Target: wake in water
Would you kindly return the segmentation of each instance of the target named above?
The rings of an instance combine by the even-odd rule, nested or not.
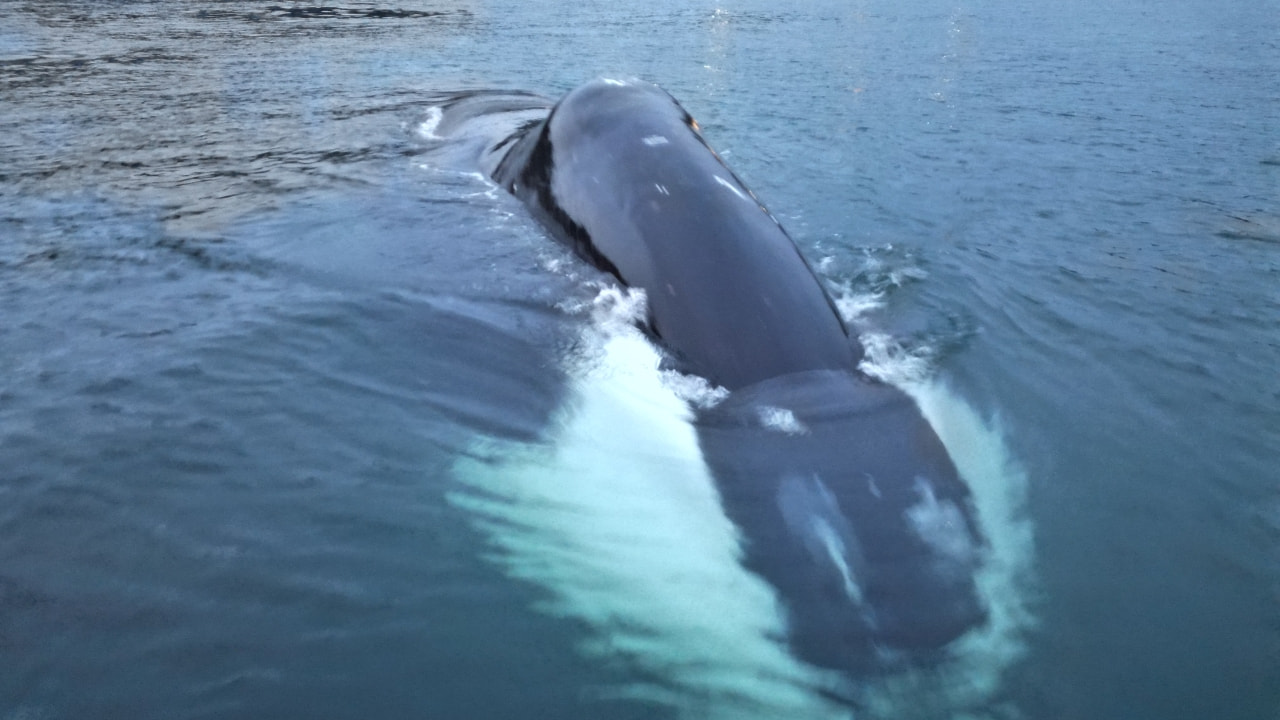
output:
[[[725,391],[660,367],[663,356],[634,325],[643,314],[643,294],[604,288],[590,308],[580,354],[572,360],[572,394],[543,443],[526,444],[483,439],[454,468],[462,487],[450,500],[468,511],[495,551],[492,557],[510,576],[545,588],[551,599],[542,610],[585,622],[591,631],[582,652],[619,664],[629,682],[597,691],[658,702],[689,718],[840,717],[917,718],[983,716],[1004,671],[1022,653],[1021,634],[1030,622],[1026,597],[1031,565],[1031,527],[1020,511],[1026,481],[1002,444],[1001,432],[928,375],[929,363],[921,352],[908,353],[883,336],[864,335],[868,353],[862,370],[902,387],[914,398],[939,435],[969,487],[989,547],[976,583],[989,607],[989,621],[956,641],[941,664],[848,681],[795,660],[785,643],[786,623],[772,587],[743,568],[739,533],[725,515],[712,478],[701,455],[691,406],[711,407],[724,399]],[[841,304],[867,308],[875,302],[866,298]],[[786,431],[788,418],[778,417],[779,430]]]

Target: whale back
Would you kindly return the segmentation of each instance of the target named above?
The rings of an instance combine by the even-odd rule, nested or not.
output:
[[[705,142],[693,118],[666,92],[646,83],[598,80],[572,91],[557,103],[547,118],[500,144],[505,152],[492,174],[495,181],[523,200],[558,237],[595,266],[647,293],[649,329],[687,370],[731,389],[798,371],[852,369],[861,355],[822,284],[780,224]]]

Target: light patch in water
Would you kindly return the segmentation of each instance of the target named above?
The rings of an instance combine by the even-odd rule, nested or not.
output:
[[[654,147],[667,144],[670,142],[667,137],[659,135],[653,135],[642,138],[642,142],[647,146]]]
[[[583,340],[593,348],[575,362],[571,398],[560,413],[547,442],[525,444],[484,439],[453,468],[462,488],[450,494],[449,501],[471,513],[472,521],[494,549],[493,558],[510,576],[543,587],[553,599],[540,609],[553,615],[579,619],[590,629],[583,653],[622,664],[632,678],[619,687],[600,688],[601,694],[639,698],[665,705],[686,718],[844,718],[849,714],[822,697],[817,688],[832,686],[832,679],[796,661],[782,642],[783,620],[771,587],[741,567],[738,532],[721,509],[719,498],[700,453],[688,405],[664,383],[659,354],[629,320],[643,303],[622,290],[605,288],[592,306],[595,321]]]
[[[791,410],[774,406],[762,405],[757,410],[759,419],[762,425],[767,429],[791,435],[801,435],[809,432],[808,428],[799,421]]]

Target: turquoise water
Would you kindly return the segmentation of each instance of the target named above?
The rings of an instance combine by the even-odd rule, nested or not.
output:
[[[1274,2],[1077,3],[1047,7],[1010,3],[652,3],[631,9],[592,3],[212,3],[31,1],[0,6],[0,698],[0,717],[725,717],[1262,718],[1280,715],[1280,187],[1280,7]],[[936,674],[863,681],[852,709],[815,690],[824,684],[767,640],[777,625],[766,590],[731,562],[731,534],[709,498],[682,404],[699,393],[659,374],[590,271],[553,244],[514,201],[443,156],[422,130],[436,92],[495,87],[555,96],[596,75],[638,76],[666,87],[697,117],[709,140],[791,232],[870,345],[877,370],[915,393],[972,485],[1001,554],[983,586],[1001,609],[1000,624]]]

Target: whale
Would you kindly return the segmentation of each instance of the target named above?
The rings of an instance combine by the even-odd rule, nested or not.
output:
[[[554,103],[521,96],[503,106],[523,113],[519,126],[480,150],[481,167],[495,183],[519,199],[548,233],[623,286],[643,290],[648,305],[641,327],[661,350],[669,367],[728,390],[726,399],[695,411],[697,438],[726,514],[741,539],[741,563],[772,587],[784,619],[785,641],[796,657],[818,668],[861,673],[940,662],[960,638],[989,620],[975,577],[983,563],[986,546],[970,493],[934,429],[907,393],[860,370],[865,349],[846,325],[824,283],[777,219],[710,146],[696,120],[665,90],[640,80],[601,79],[577,87]],[[495,100],[480,98],[470,114],[479,114]]]

